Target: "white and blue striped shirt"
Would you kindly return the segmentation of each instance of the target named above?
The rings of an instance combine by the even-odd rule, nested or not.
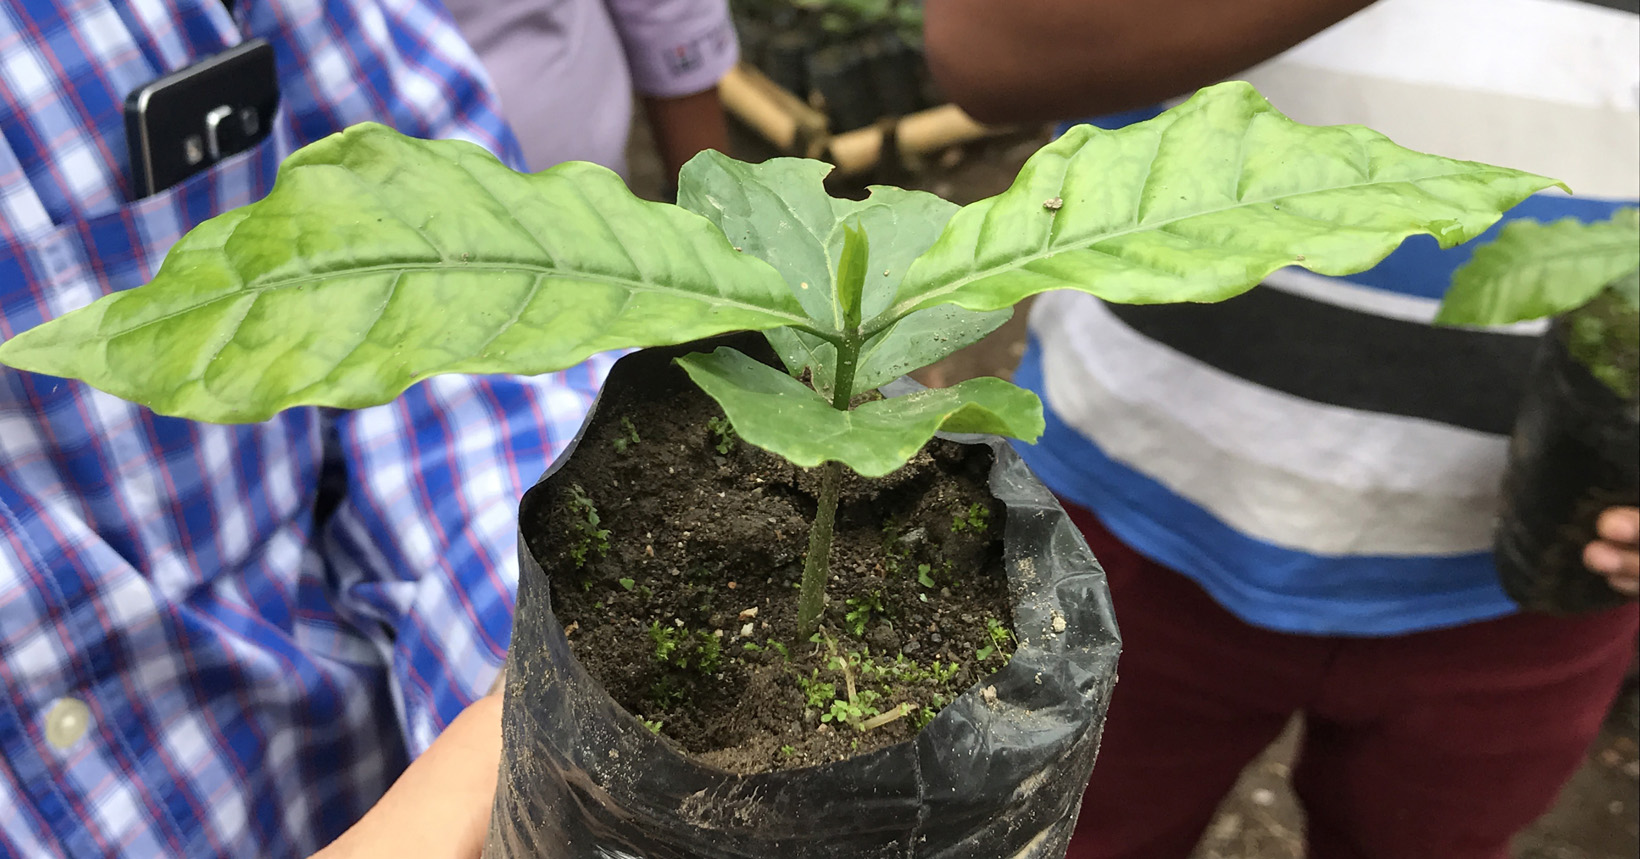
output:
[[[1304,634],[1389,635],[1497,617],[1516,610],[1496,581],[1490,552],[1510,429],[1541,324],[1481,332],[1431,327],[1438,301],[1470,247],[1442,251],[1429,239],[1413,239],[1371,271],[1340,280],[1287,268],[1256,290],[1220,305],[1117,306],[1070,290],[1042,296],[1031,316],[1031,342],[1015,380],[1042,394],[1049,416],[1046,436],[1020,453],[1054,491],[1097,512],[1110,530],[1146,555],[1195,579],[1230,611],[1259,626]],[[1244,75],[1287,115],[1310,124],[1363,123],[1414,149],[1511,166],[1563,179],[1578,196],[1538,194],[1508,217],[1602,219],[1640,197],[1640,20],[1633,11],[1577,0],[1381,0],[1363,11]]]

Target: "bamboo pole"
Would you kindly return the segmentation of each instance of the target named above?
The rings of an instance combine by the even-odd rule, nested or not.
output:
[[[836,166],[840,175],[856,175],[871,169],[881,161],[888,128],[892,128],[896,153],[903,161],[913,161],[947,148],[1007,132],[1008,128],[993,127],[980,124],[955,105],[946,104],[907,115],[896,120],[833,136],[829,140],[825,158]]]
[[[751,65],[742,62],[728,73],[718,87],[726,109],[783,153],[827,159],[843,177],[867,172],[883,160],[888,130],[892,128],[897,157],[906,161],[915,161],[940,150],[1003,133],[1012,129],[981,125],[954,104],[941,105],[842,134],[830,135],[827,117],[795,95],[780,87]]]
[[[827,136],[828,122],[824,115],[774,83],[754,67],[742,62],[734,68],[719,82],[719,94],[727,110],[783,152],[813,157],[820,152]]]

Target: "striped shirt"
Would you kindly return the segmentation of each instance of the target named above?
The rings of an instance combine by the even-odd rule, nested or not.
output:
[[[0,368],[0,857],[299,856],[316,850],[361,816],[411,758],[491,682],[508,641],[516,571],[514,514],[517,497],[575,432],[606,365],[603,361],[538,379],[443,377],[418,386],[390,405],[347,413],[298,408],[260,425],[210,426],[161,417],[75,382]],[[520,162],[477,60],[434,0],[239,0],[232,18],[220,0],[0,0],[0,338],[149,279],[167,248],[194,223],[263,195],[281,158],[297,146],[362,120],[378,120],[420,137],[465,137]],[[283,100],[268,141],[158,195],[132,201],[120,104],[132,89],[254,35],[274,44]],[[345,486],[328,517],[315,521],[321,483]]]
[[[1453,272],[1470,254],[1470,246],[1442,252],[1431,239],[1413,239],[1371,271],[1343,279],[1284,269],[1243,297],[1217,305],[1116,306],[1076,292],[1044,296],[1031,315],[1031,343],[1015,380],[1041,393],[1048,410],[1048,434],[1020,452],[1056,493],[1096,511],[1113,532],[1152,558],[1193,578],[1226,607],[1252,624],[1301,634],[1388,635],[1497,617],[1516,610],[1497,583],[1490,552],[1510,429],[1542,324],[1481,331],[1434,328],[1430,323]],[[1384,0],[1244,75],[1291,117],[1310,124],[1362,123],[1413,149],[1502,164],[1564,179],[1578,196],[1538,194],[1511,212],[1509,217],[1602,219],[1640,195],[1640,24],[1630,0]]]

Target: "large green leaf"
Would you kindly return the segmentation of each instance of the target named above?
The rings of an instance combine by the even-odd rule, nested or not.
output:
[[[867,326],[873,331],[908,313],[948,301],[980,312],[1010,306],[1028,295],[1056,288],[1079,289],[1113,301],[1132,303],[1221,300],[1249,289],[1275,269],[1295,264],[1331,276],[1369,269],[1412,234],[1432,234],[1444,248],[1475,237],[1530,193],[1556,183],[1523,172],[1411,152],[1360,126],[1306,127],[1284,117],[1247,83],[1231,82],[1204,89],[1182,105],[1150,121],[1111,131],[1079,126],[1032,157],[1008,192],[962,209],[901,282],[892,307]]]
[[[859,224],[871,244],[861,310],[866,319],[881,314],[889,305],[911,262],[931,246],[958,206],[931,194],[874,185],[865,201],[834,199],[825,192],[824,180],[831,166],[813,160],[780,158],[749,165],[708,150],[686,163],[679,178],[679,204],[717,224],[736,247],[771,264],[783,276],[806,311],[825,328],[842,329],[845,317],[834,290],[844,246],[844,222]],[[1008,319],[1012,311],[978,313],[951,305],[914,314],[875,332],[862,351],[854,390],[867,390],[915,368],[924,366],[983,337]],[[836,356],[832,343],[793,328],[767,331],[769,340],[793,374],[809,369],[816,388],[829,395]]]
[[[677,208],[637,200],[612,171],[573,162],[531,176],[511,171],[478,146],[460,142],[416,140],[368,123],[307,146],[283,163],[274,190],[262,201],[204,222],[177,243],[151,284],[110,296],[0,344],[0,361],[27,370],[76,378],[164,413],[214,421],[254,421],[301,403],[355,408],[385,402],[416,381],[438,373],[539,373],[565,368],[603,350],[683,342],[728,331],[811,324],[774,269],[734,250],[711,223]]]
[[[1570,218],[1548,223],[1520,219],[1505,225],[1494,240],[1476,248],[1472,259],[1457,270],[1435,322],[1453,325],[1497,325],[1552,316],[1583,305],[1606,286],[1640,268],[1640,209],[1624,208],[1607,221],[1586,224]]]
[[[802,467],[815,467],[829,460],[839,461],[866,477],[879,477],[904,465],[938,431],[997,434],[1034,441],[1044,429],[1042,406],[1036,395],[993,377],[971,379],[949,388],[927,389],[908,395],[864,403],[849,411],[836,410],[816,392],[789,375],[725,346],[709,354],[692,354],[678,359],[695,383],[719,402],[741,439],[779,455]]]

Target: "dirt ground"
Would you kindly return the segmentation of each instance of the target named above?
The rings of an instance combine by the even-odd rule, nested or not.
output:
[[[1633,859],[1640,854],[1640,694],[1632,683],[1624,692],[1582,766],[1563,791],[1556,805],[1515,840],[1512,859]],[[1297,721],[1288,732],[1247,768],[1205,834],[1192,859],[1300,859],[1304,858],[1303,816],[1288,784],[1288,771],[1302,740]],[[1047,138],[1044,134],[1025,133],[948,153],[919,174],[893,168],[869,181],[920,188],[962,204],[1004,191],[1024,160]],[[916,374],[926,384],[942,386],[980,375],[1010,376],[1022,353],[1028,305],[1021,305],[1014,318],[987,338]],[[660,171],[641,123],[633,136],[631,185],[639,195],[652,196],[660,186]],[[755,139],[737,127],[733,147],[735,156],[753,161],[771,154]]]

